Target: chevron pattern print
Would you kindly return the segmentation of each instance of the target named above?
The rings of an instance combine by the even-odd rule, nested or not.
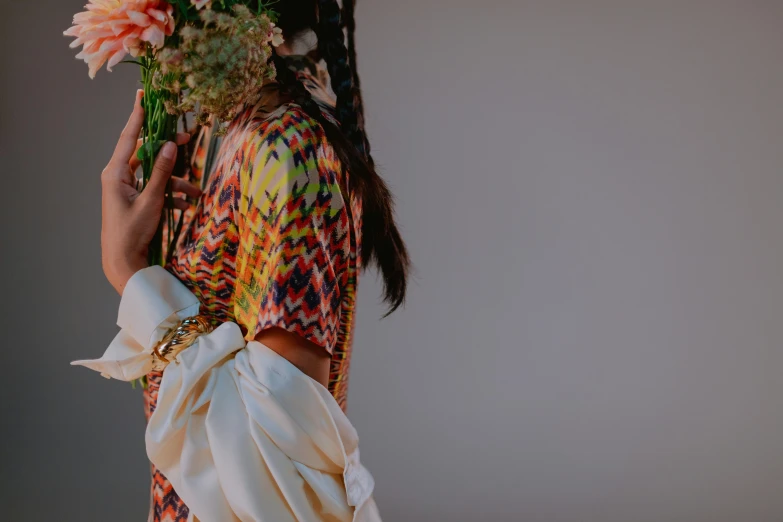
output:
[[[188,522],[189,510],[174,491],[172,486],[163,474],[151,465],[152,480],[151,489],[151,519],[156,522]],[[162,374],[158,372],[148,375],[148,387],[145,393],[145,415],[148,421],[155,408]]]
[[[321,346],[332,355],[329,390],[344,410],[346,406],[350,360],[354,326],[354,309],[361,255],[361,203],[354,197],[347,198],[340,187],[342,168],[320,125],[295,104],[282,102],[276,89],[233,120],[219,148],[212,173],[204,173],[206,149],[210,139],[209,128],[202,128],[186,179],[199,186],[207,175],[205,189],[197,205],[185,211],[183,230],[167,268],[201,300],[201,313],[208,316],[215,325],[227,321],[237,322],[249,342],[264,328],[277,326],[297,334]],[[152,466],[152,522],[187,522],[188,510],[164,475]],[[335,103],[325,95],[329,89],[323,84],[325,71],[311,62],[307,68],[296,71],[323,109]],[[149,386],[145,391],[145,412],[148,419],[154,410],[162,373],[154,372],[148,375]]]
[[[265,125],[265,131],[251,133],[254,137],[238,154],[241,192],[238,212],[240,236],[235,290],[234,315],[239,322],[250,326],[246,339],[252,339],[262,329],[269,326],[279,326],[294,331],[332,351],[340,319],[341,289],[345,287],[350,259],[349,222],[337,181],[336,159],[327,155],[326,149],[316,153],[316,145],[323,140],[300,111],[290,111],[280,121]]]

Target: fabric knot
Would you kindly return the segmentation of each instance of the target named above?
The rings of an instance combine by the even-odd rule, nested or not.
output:
[[[354,507],[358,508],[371,496],[374,489],[374,479],[368,470],[359,462],[359,451],[357,447],[348,457],[343,475],[346,489],[348,504]]]

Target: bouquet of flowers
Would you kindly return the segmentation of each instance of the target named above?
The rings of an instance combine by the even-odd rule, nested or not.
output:
[[[142,166],[141,191],[149,181],[157,152],[164,143],[175,138],[180,118],[189,112],[195,112],[198,124],[209,125],[212,120],[217,122],[216,135],[225,132],[224,123],[231,120],[246,103],[255,103],[260,96],[262,85],[275,77],[272,47],[283,43],[281,30],[275,26],[276,16],[270,6],[278,0],[118,0],[89,0],[84,11],[74,15],[73,24],[63,35],[76,37],[69,47],[83,46],[76,57],[87,62],[91,79],[106,62],[109,72],[117,63],[133,63],[140,67],[144,94],[142,100],[145,116],[140,145],[137,154]],[[171,252],[182,224],[183,211],[178,224],[174,227],[173,200],[165,205],[158,231],[149,248],[149,264],[166,265],[163,256],[163,224],[168,224],[166,244]],[[167,190],[168,197],[173,199],[172,190]],[[133,59],[123,60],[129,54]]]

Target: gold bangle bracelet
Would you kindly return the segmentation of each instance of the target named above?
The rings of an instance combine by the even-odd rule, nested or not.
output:
[[[182,351],[193,344],[200,335],[211,332],[214,328],[205,315],[195,315],[182,320],[169,330],[163,338],[153,349],[153,371],[162,371]]]

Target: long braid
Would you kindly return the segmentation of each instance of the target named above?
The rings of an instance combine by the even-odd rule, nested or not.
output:
[[[345,45],[340,7],[336,0],[318,0],[319,18],[316,29],[319,51],[326,62],[333,89],[337,97],[336,112],[343,131],[354,148],[360,161],[348,163],[353,180],[360,179],[363,202],[363,261],[365,266],[372,258],[383,273],[385,298],[392,306],[387,315],[393,312],[404,300],[407,283],[407,274],[410,262],[405,245],[395,223],[393,209],[393,197],[385,182],[377,173],[369,153],[367,137],[358,116],[361,109],[361,97],[356,95],[358,90],[354,84],[354,69],[349,62],[349,52]],[[352,24],[355,17],[351,16],[347,23]],[[354,13],[349,5],[349,14]]]
[[[334,149],[344,168],[344,174],[349,173],[351,186],[362,202],[362,265],[364,269],[373,261],[382,273],[384,284],[384,300],[391,304],[384,318],[396,310],[405,300],[410,260],[404,243],[395,223],[393,208],[393,197],[385,182],[377,173],[370,155],[369,144],[364,129],[363,108],[361,94],[355,81],[355,48],[351,52],[352,60],[349,64],[349,52],[345,45],[341,21],[341,10],[336,0],[318,0],[318,22],[315,28],[318,39],[319,54],[326,62],[333,90],[337,97],[335,112],[339,127],[326,117],[307,89],[279,55],[274,57],[278,81],[283,89],[307,114],[318,122],[324,130],[327,139]],[[348,196],[347,175],[342,175],[341,187]],[[346,19],[353,25],[352,6]],[[350,203],[345,206],[350,211]]]
[[[364,133],[358,123],[358,113],[355,100],[354,77],[349,60],[348,50],[345,45],[341,19],[341,10],[337,0],[319,0],[319,19],[316,30],[320,54],[325,59],[330,77],[333,90],[337,98],[336,109],[336,114],[343,130],[362,155],[366,156]]]
[[[343,0],[342,17],[342,25],[345,27],[347,35],[347,47],[349,58],[349,62],[351,66],[353,74],[353,81],[355,86],[359,87],[360,80],[357,73],[356,60],[355,37],[355,29],[356,27],[354,11],[355,13],[355,0]]]
[[[357,117],[357,124],[363,135],[364,146],[368,162],[374,166],[374,161],[371,155],[369,139],[366,134],[364,114],[364,104],[361,89],[361,83],[358,71],[357,57],[355,41],[355,35],[356,25],[354,12],[356,0],[344,0],[342,12],[343,24],[346,29],[348,43],[347,48],[349,63],[352,75],[353,86],[352,87],[354,106]]]

